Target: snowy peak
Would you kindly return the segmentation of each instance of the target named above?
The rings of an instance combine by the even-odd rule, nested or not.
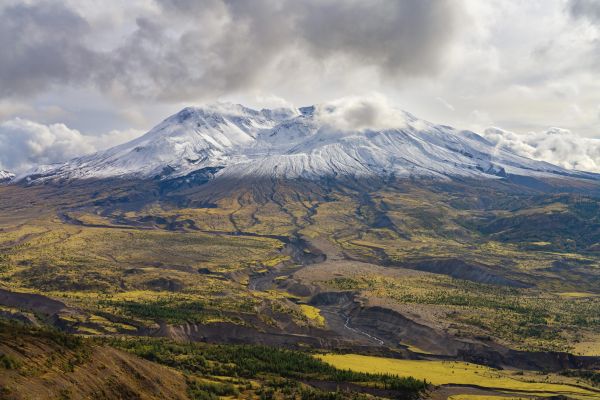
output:
[[[0,184],[5,183],[7,183],[13,180],[15,176],[14,174],[4,170],[0,170]]]
[[[130,177],[159,179],[183,176],[204,168],[218,168],[217,177],[268,177],[316,179],[325,176],[351,176],[392,175],[400,177],[425,176],[446,179],[450,177],[501,178],[508,175],[597,177],[595,175],[568,171],[553,165],[528,159],[499,148],[477,134],[427,122],[401,110],[378,111],[371,108],[330,104],[291,109],[255,110],[239,105],[221,103],[201,108],[188,107],[167,118],[146,134],[132,141],[95,154],[78,158],[59,165],[41,167],[26,176],[26,180],[81,179],[115,177]]]
[[[255,111],[239,105],[225,104],[219,104],[202,108],[188,107],[164,120],[146,134],[132,141],[98,153],[74,159],[58,166],[41,167],[28,174],[36,179],[55,178],[100,178],[122,176],[146,178],[171,174],[182,175],[204,166],[221,165],[234,155],[234,149],[253,145],[259,131],[273,128],[278,122],[293,117],[297,111],[283,109]]]

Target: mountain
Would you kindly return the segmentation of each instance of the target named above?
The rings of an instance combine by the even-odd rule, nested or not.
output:
[[[4,170],[0,170],[0,183],[5,183],[9,182],[14,179],[15,175],[12,173]]]
[[[297,109],[254,110],[240,105],[217,104],[201,108],[189,107],[166,119],[143,136],[124,144],[94,154],[76,158],[65,163],[40,167],[18,178],[33,181],[119,177],[136,178],[174,178],[207,168],[215,169],[217,177],[248,177],[315,178],[342,176],[361,176],[430,177],[444,179],[449,177],[500,178],[510,175],[542,177],[573,177],[598,179],[594,174],[567,170],[547,163],[528,159],[496,146],[475,133],[425,121],[400,110],[394,123],[383,128],[362,127],[354,129],[341,121],[335,106],[314,106]]]
[[[205,399],[221,396],[288,398],[331,398],[322,393],[341,388],[335,398],[355,398],[354,392],[412,400],[424,384],[382,375],[352,375],[347,369],[386,366],[387,372],[433,380],[432,399],[466,394],[546,396],[550,394],[585,399],[598,398],[598,389],[591,386],[600,362],[600,177],[527,159],[495,146],[477,134],[427,122],[401,111],[374,115],[352,106],[319,105],[297,109],[254,110],[237,105],[222,104],[201,108],[185,108],[134,141],[57,165],[44,166],[17,178],[33,184],[0,184],[0,384],[11,388],[8,398],[44,397],[37,392],[52,385],[52,397],[110,397],[123,392],[126,398],[174,398],[178,392]],[[64,340],[82,335],[99,337],[71,350]],[[121,379],[125,370],[136,376]],[[163,364],[170,372],[149,362]]]

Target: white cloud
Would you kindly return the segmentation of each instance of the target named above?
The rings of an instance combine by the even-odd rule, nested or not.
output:
[[[95,149],[95,151],[106,149],[129,141],[142,135],[145,132],[140,130],[134,129],[127,129],[125,130],[113,130],[108,132],[101,135],[93,136],[89,135],[82,135]]]
[[[317,117],[321,122],[334,128],[344,131],[351,130],[374,129],[403,128],[407,125],[405,112],[393,106],[386,97],[378,94],[373,94],[363,97],[347,97],[325,103],[318,105],[315,111]]]
[[[39,164],[48,164],[65,161],[71,158],[75,157],[119,144],[140,135],[140,131],[133,130],[123,131],[112,131],[106,134],[98,136],[90,136],[84,135],[77,130],[71,129],[62,123],[46,125],[24,119],[16,118],[0,123],[0,168],[19,173]]]
[[[479,0],[376,0],[369,2],[354,0],[257,0],[250,3],[228,0],[155,0],[107,1],[107,7],[98,7],[94,0],[0,0],[0,51],[8,61],[0,65],[0,121],[19,117],[46,123],[63,122],[90,135],[128,127],[147,128],[169,114],[191,104],[228,100],[255,108],[318,104],[327,99],[377,91],[421,118],[478,132],[492,125],[519,132],[544,130],[548,126],[561,126],[586,137],[600,137],[600,77],[600,0],[508,0],[487,2]],[[358,108],[363,117],[341,118],[352,125],[373,118],[367,105]]]
[[[436,100],[447,109],[451,111],[455,111],[455,107],[444,99],[440,97],[437,97]]]
[[[35,1],[0,6],[0,50],[8,56],[0,66],[0,96],[11,97],[31,96],[58,86],[93,86],[110,96],[131,100],[149,99],[173,101],[209,99],[239,91],[256,90],[270,81],[279,81],[304,73],[306,64],[317,63],[320,69],[313,79],[321,79],[328,63],[344,63],[347,71],[372,67],[383,77],[398,79],[406,77],[435,75],[444,65],[447,52],[457,31],[461,30],[464,11],[461,2],[449,0],[373,0],[368,4],[358,0],[301,1],[287,0],[256,0],[251,3],[227,0],[156,0],[151,8],[145,3],[107,6],[107,15],[90,6],[94,1],[58,2]]]
[[[512,132],[493,127],[485,130],[483,136],[490,141],[500,147],[506,148],[520,155],[533,159],[545,161],[568,169],[572,169],[595,172],[600,172],[600,139],[584,138],[577,135],[568,130],[557,128],[551,128],[542,132],[532,132],[525,134]]]

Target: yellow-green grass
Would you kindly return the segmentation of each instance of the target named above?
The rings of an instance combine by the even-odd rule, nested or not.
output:
[[[276,265],[287,257],[277,254],[283,243],[273,239],[257,237],[241,237],[210,234],[198,232],[174,232],[159,230],[138,230],[114,228],[95,228],[79,227],[56,223],[46,220],[31,221],[32,226],[18,227],[11,231],[0,232],[0,247],[8,258],[5,262],[9,268],[20,262],[35,265],[39,262],[44,262],[59,266],[95,264],[143,266],[145,264],[184,265],[192,268],[205,266],[227,269],[236,268],[248,263],[263,263]]]
[[[433,354],[435,353],[429,352],[418,347],[413,345],[402,343],[401,344],[401,345],[406,346],[407,349],[413,352],[423,354]]]
[[[596,341],[584,341],[574,344],[573,349],[573,353],[576,354],[586,356],[600,356],[600,338]]]
[[[565,297],[535,289],[517,289],[481,284],[453,279],[443,275],[419,274],[397,277],[383,275],[373,270],[354,270],[341,277],[316,283],[340,290],[360,290],[363,297],[385,299],[390,303],[400,306],[408,304],[419,304],[423,310],[432,312],[442,307],[453,312],[444,314],[431,322],[435,324],[448,323],[462,330],[492,337],[511,347],[526,350],[542,350],[572,351],[573,345],[579,341],[582,334],[593,333],[597,325],[596,317],[600,308],[600,297]],[[544,323],[544,328],[538,329],[540,323]]]
[[[319,309],[315,307],[310,305],[302,304],[300,307],[304,315],[311,320],[315,321],[318,325],[323,326],[324,326],[325,322],[325,321],[324,317],[320,314],[320,310]]]
[[[45,188],[1,188],[0,239],[0,280],[2,285],[13,290],[38,292],[60,298],[69,304],[96,312],[95,303],[101,300],[146,302],[171,296],[165,279],[177,286],[178,299],[202,300],[214,309],[232,311],[249,302],[274,302],[291,310],[304,323],[307,318],[299,308],[284,301],[285,295],[257,294],[247,290],[247,271],[267,270],[288,259],[280,252],[283,242],[269,238],[221,234],[236,231],[251,232],[261,235],[290,235],[293,231],[310,238],[323,237],[357,258],[364,257],[376,263],[383,251],[393,261],[402,262],[423,256],[458,258],[490,265],[501,273],[506,267],[535,278],[536,289],[506,293],[498,288],[465,284],[439,275],[394,279],[371,273],[341,282],[357,290],[366,298],[383,298],[395,306],[415,306],[440,317],[432,323],[452,324],[460,334],[489,336],[507,346],[525,350],[577,350],[576,342],[591,341],[586,337],[598,329],[600,298],[575,293],[595,290],[588,281],[573,273],[573,279],[555,279],[547,271],[558,260],[565,262],[585,261],[584,265],[595,268],[600,260],[590,253],[560,252],[542,237],[527,238],[528,249],[523,250],[523,243],[500,241],[462,224],[478,216],[509,217],[515,213],[502,207],[487,211],[452,206],[450,200],[464,201],[463,197],[424,187],[383,188],[370,193],[374,205],[366,205],[344,190],[331,192],[326,200],[294,192],[294,188],[281,184],[273,201],[254,201],[251,191],[241,191],[214,201],[215,208],[181,208],[153,202],[136,211],[116,210],[107,215],[107,210],[90,205],[88,195],[84,192],[61,199],[45,195],[42,200],[31,196]],[[57,209],[78,199],[89,205],[68,213],[86,224],[106,226],[102,228],[72,225],[61,222]],[[569,209],[560,201],[525,206],[518,214],[522,216],[562,212]],[[374,222],[376,210],[382,211],[385,202],[385,213],[397,229],[376,228]],[[182,222],[182,231],[171,231],[157,218],[148,219],[145,226],[137,226],[146,216]],[[191,220],[199,230],[189,228]]]
[[[598,295],[593,293],[583,292],[559,292],[558,295],[565,298],[581,298],[598,297]]]
[[[95,329],[88,327],[82,326],[78,328],[78,333],[85,335],[100,335],[101,333],[101,332]]]
[[[427,317],[429,312],[434,312],[442,308],[449,311],[430,321],[434,324],[445,322],[463,331],[492,337],[510,347],[523,350],[556,351],[573,351],[573,347],[582,340],[581,335],[589,335],[597,331],[598,321],[597,316],[600,311],[600,297],[592,294],[584,295],[580,294],[567,297],[535,288],[527,289],[517,289],[465,281],[441,275],[421,273],[408,275],[400,275],[384,274],[372,268],[349,270],[342,276],[327,280],[318,280],[314,282],[338,290],[359,290],[364,298],[386,299],[388,303],[400,306],[415,304],[421,306],[421,317]]]
[[[403,376],[411,376],[417,379],[423,379],[435,385],[467,385],[525,394],[545,395],[550,394],[560,394],[583,399],[600,398],[600,391],[595,391],[591,388],[560,383],[552,383],[550,375],[540,376],[533,373],[523,373],[523,375],[517,375],[512,372],[493,369],[488,367],[465,362],[443,361],[413,360],[405,360],[350,354],[341,355],[337,354],[323,354],[316,357],[340,369],[344,369],[358,372],[385,373]]]
[[[490,395],[484,395],[462,394],[453,395],[448,398],[448,400],[523,400],[530,399],[530,397],[516,397],[512,396]]]

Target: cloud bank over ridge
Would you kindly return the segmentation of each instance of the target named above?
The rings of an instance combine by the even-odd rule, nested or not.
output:
[[[84,135],[75,129],[71,129],[63,124],[56,124],[46,125],[23,119],[17,118],[0,123],[0,169],[5,169],[15,173],[20,173],[38,165],[62,162],[75,157],[90,153],[122,143],[139,136],[141,132],[133,130],[127,131],[115,131],[99,136],[92,136]]]
[[[102,147],[90,143],[109,132],[122,131],[124,142],[130,127],[142,132],[185,106],[217,101],[231,101],[257,108],[293,104],[321,104],[332,98],[364,97],[365,93],[380,92],[387,100],[372,105],[359,100],[347,105],[353,111],[337,123],[370,123],[394,120],[382,103],[394,103],[424,119],[480,132],[493,125],[524,136],[520,142],[531,146],[533,140],[549,141],[550,135],[533,134],[556,126],[569,130],[573,139],[560,144],[566,146],[573,141],[593,147],[594,143],[577,137],[600,138],[600,2],[596,0],[506,0],[488,3],[477,0],[303,0],[256,0],[251,2],[234,0],[154,0],[108,1],[101,8],[94,0],[3,0],[0,5],[0,125],[19,118],[50,127],[60,123],[82,134],[83,139],[67,146],[58,139],[36,152],[27,147],[29,132],[1,152],[29,151],[19,156],[26,164],[51,161]],[[569,154],[586,150],[576,146],[567,151],[551,151],[552,159],[582,168],[596,168],[593,153],[578,156],[576,165]],[[1,162],[21,168],[16,155],[8,153]]]
[[[496,145],[510,150],[517,154],[537,160],[545,161],[569,169],[596,172],[600,173],[600,139],[592,138],[584,138],[577,135],[568,130],[557,128],[551,128],[542,132],[532,132],[521,134],[494,127],[485,130],[483,136]]]

